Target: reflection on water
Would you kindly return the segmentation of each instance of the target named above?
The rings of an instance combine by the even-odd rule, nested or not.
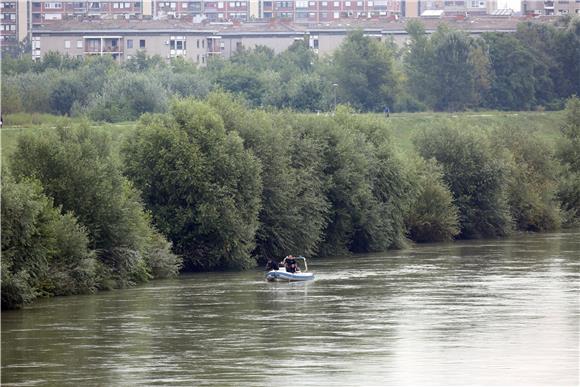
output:
[[[266,283],[263,272],[196,274],[169,281],[159,281],[134,289],[42,301],[22,311],[2,313],[2,385],[273,385],[525,385],[579,385],[579,325],[580,231],[522,236],[513,239],[426,245],[389,253],[312,261],[309,265],[318,278],[312,283]]]

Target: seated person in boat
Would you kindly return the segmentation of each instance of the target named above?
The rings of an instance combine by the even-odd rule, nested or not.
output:
[[[292,255],[288,255],[290,256],[285,257],[281,264],[285,264],[284,265],[287,272],[292,273],[299,272],[300,270],[295,259]]]
[[[266,270],[268,271],[275,270],[279,270],[279,266],[277,262],[272,259],[269,259],[266,265]]]

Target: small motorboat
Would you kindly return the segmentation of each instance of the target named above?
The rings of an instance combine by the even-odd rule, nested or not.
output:
[[[285,264],[287,257],[282,261],[280,269],[275,267],[266,274],[266,281],[284,281],[288,282],[299,281],[308,281],[314,279],[314,273],[308,272],[308,268],[306,258],[302,256],[293,258],[296,260],[303,260],[304,264],[304,271],[297,271],[293,273],[286,271]]]

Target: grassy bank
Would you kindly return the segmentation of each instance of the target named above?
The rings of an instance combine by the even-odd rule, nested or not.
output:
[[[431,127],[442,126],[448,121],[459,122],[466,127],[476,128],[487,131],[502,127],[518,129],[525,129],[531,132],[536,132],[543,138],[553,145],[561,135],[560,130],[564,117],[563,112],[500,112],[493,111],[487,112],[443,113],[411,113],[391,114],[389,118],[385,118],[389,123],[392,130],[394,140],[405,150],[413,149],[412,140],[417,132]]]
[[[29,119],[22,118],[19,113],[17,119],[8,115],[4,122],[1,134],[1,159],[3,164],[8,162],[8,157],[17,145],[18,137],[22,134],[38,131],[53,130],[57,125],[67,122],[73,122],[77,123],[81,120],[72,119],[65,117],[56,116],[44,114],[40,115],[30,115]],[[91,123],[90,125],[96,127],[100,127],[111,134],[115,144],[120,144],[123,137],[134,129],[136,122],[115,123],[117,124],[99,123]]]
[[[396,113],[385,119],[392,131],[393,139],[402,150],[409,151],[413,149],[412,140],[416,133],[424,129],[443,125],[448,121],[460,122],[466,127],[479,128],[487,131],[498,127],[519,128],[538,133],[544,139],[553,145],[561,135],[560,130],[564,116],[562,112],[501,112],[492,111],[488,112],[440,113],[429,112],[423,113]],[[64,120],[72,120],[68,118],[44,114],[28,115],[16,114],[18,115],[7,115],[1,135],[2,145],[2,163],[6,162],[8,156],[15,146],[19,135],[26,132],[38,130],[49,130]],[[135,122],[126,122],[114,124],[93,123],[94,126],[100,126],[105,130],[110,132],[114,139],[120,139],[135,128]]]

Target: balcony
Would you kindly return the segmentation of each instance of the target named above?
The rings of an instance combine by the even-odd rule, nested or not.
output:
[[[212,37],[208,37],[207,40],[207,52],[208,56],[217,56],[222,54],[221,47],[221,36],[214,36]]]
[[[84,37],[84,51],[85,55],[112,55],[116,59],[120,58],[124,54],[123,41],[121,37]]]

